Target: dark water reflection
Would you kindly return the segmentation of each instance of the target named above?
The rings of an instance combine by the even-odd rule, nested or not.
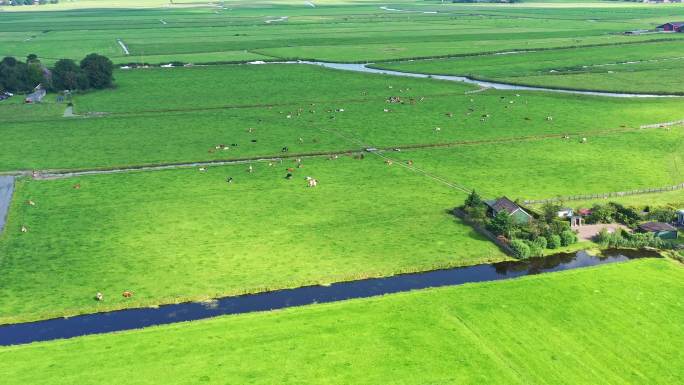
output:
[[[155,308],[139,308],[33,322],[0,326],[0,345],[19,344],[141,328],[151,326],[203,319],[223,315],[264,311],[320,303],[325,303],[435,287],[459,285],[469,283],[510,279],[523,276],[574,269],[624,261],[637,258],[659,257],[658,253],[647,251],[607,250],[600,256],[593,256],[585,252],[562,254],[547,257],[430,271],[421,273],[405,274],[384,278],[378,278],[336,283],[328,286],[310,286],[255,294],[221,298],[213,301],[200,303],[194,302],[166,305]]]

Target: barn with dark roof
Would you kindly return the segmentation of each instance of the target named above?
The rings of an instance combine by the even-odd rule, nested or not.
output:
[[[677,229],[673,226],[667,223],[659,222],[647,222],[639,225],[638,230],[644,233],[653,233],[657,237],[664,239],[678,239],[678,233]]]
[[[532,216],[515,203],[505,196],[495,200],[484,201],[488,208],[488,214],[493,217],[501,212],[505,212],[512,217],[515,223],[520,224],[528,223],[532,217]]]
[[[661,30],[665,32],[680,32],[684,31],[684,22],[669,22],[664,24],[657,27],[658,30]]]

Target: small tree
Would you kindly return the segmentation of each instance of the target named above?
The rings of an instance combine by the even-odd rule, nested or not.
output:
[[[597,204],[592,207],[591,213],[588,217],[588,222],[593,223],[610,223],[614,222],[614,217],[616,213],[615,207],[611,205],[603,205]]]
[[[666,207],[651,209],[647,216],[649,220],[661,222],[670,223],[676,220],[677,214],[673,209]]]
[[[487,214],[487,210],[485,206],[483,205],[479,205],[481,206],[466,206],[464,210],[469,217],[473,220],[477,222],[483,222],[486,218]]]
[[[555,249],[558,248],[562,245],[561,241],[561,237],[559,235],[553,234],[547,240],[547,248],[551,249]]]
[[[567,246],[573,244],[577,242],[577,236],[573,231],[569,230],[566,230],[560,233],[560,242],[562,246]]]
[[[533,240],[533,243],[539,247],[539,248],[543,249],[547,248],[547,244],[548,242],[546,238],[542,236],[539,236]]]
[[[517,239],[510,242],[510,246],[513,251],[515,256],[518,258],[528,258],[530,255],[530,247],[522,240]]]
[[[533,241],[526,240],[525,242],[528,246],[530,251],[529,256],[532,257],[536,257],[543,256],[543,252],[544,248],[539,245],[536,241],[537,240]]]
[[[545,222],[549,223],[558,218],[558,212],[562,207],[562,203],[558,203],[548,202],[542,206],[543,217]]]
[[[632,208],[626,207],[622,205],[617,203],[612,202],[609,204],[615,211],[614,219],[619,222],[631,227],[635,227],[640,222],[641,218],[638,212]]]
[[[503,235],[510,238],[511,231],[512,231],[514,226],[513,221],[509,214],[505,211],[501,211],[490,220],[487,227],[492,232],[497,235]]]
[[[88,80],[90,87],[100,89],[112,87],[113,81],[113,64],[110,59],[104,56],[93,53],[88,55],[80,62],[80,66]]]
[[[474,207],[483,205],[483,201],[480,195],[474,190],[473,190],[466,199],[465,204],[466,207]]]

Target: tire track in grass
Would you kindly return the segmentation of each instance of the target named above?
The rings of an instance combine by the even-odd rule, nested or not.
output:
[[[451,319],[470,335],[471,339],[478,345],[495,361],[500,364],[501,368],[506,368],[511,373],[515,375],[519,381],[520,384],[528,384],[533,383],[532,379],[526,376],[518,370],[504,357],[498,352],[494,348],[490,347],[490,343],[484,338],[474,329],[468,325],[457,313],[447,314],[447,319]]]

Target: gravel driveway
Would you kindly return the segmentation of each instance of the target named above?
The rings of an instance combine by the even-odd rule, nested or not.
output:
[[[10,176],[0,176],[0,232],[2,232],[4,228],[14,188],[14,177]]]

